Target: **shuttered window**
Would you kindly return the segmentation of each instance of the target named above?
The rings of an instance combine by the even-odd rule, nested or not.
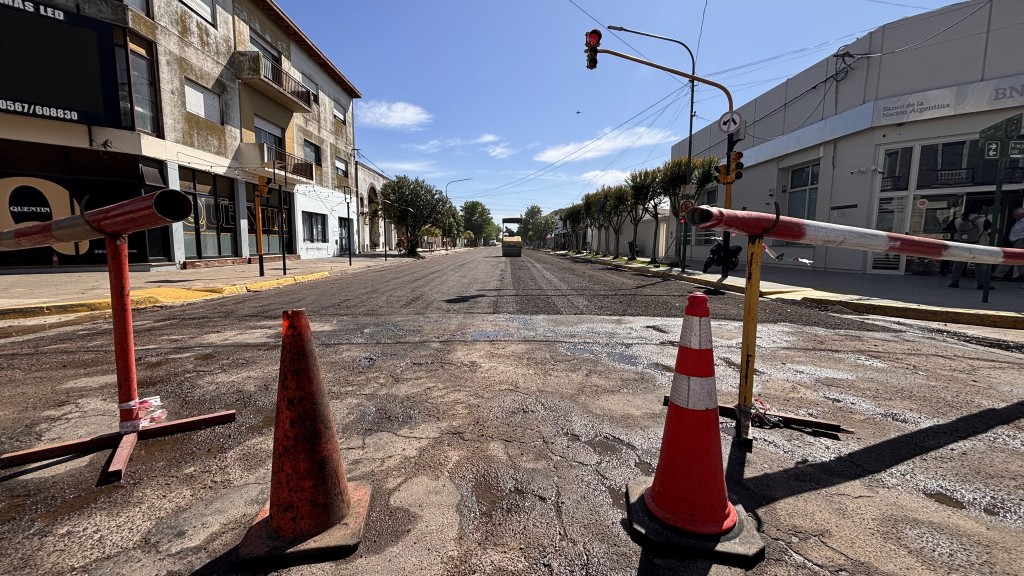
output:
[[[191,113],[202,117],[218,124],[222,124],[222,119],[221,100],[219,95],[186,78],[185,83],[185,88],[186,110]]]
[[[212,23],[213,21],[213,0],[182,0],[180,1],[206,20]]]

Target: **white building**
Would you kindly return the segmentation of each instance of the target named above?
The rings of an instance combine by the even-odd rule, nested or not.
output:
[[[992,209],[999,161],[986,158],[986,141],[978,140],[982,129],[1024,112],[1024,66],[1019,39],[1024,36],[1024,3],[1020,0],[970,0],[882,26],[736,109],[747,122],[746,137],[735,148],[743,152],[743,178],[733,186],[731,207],[773,213],[777,201],[783,215],[942,239],[944,222],[963,211],[988,210],[992,218],[1005,224],[1012,210],[1023,205],[1024,160],[1009,157],[1003,172],[1001,206]],[[938,270],[937,262],[824,246],[786,245],[785,254],[813,260],[816,268],[874,273],[930,273]],[[693,157],[726,157],[726,136],[715,123],[693,134]],[[708,233],[691,238],[690,258],[702,259],[707,255]],[[722,206],[723,187],[704,192],[696,202]],[[672,158],[687,156],[686,139],[672,146]],[[664,219],[661,238],[671,239],[674,226]]]

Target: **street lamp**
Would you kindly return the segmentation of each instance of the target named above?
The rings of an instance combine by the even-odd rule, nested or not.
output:
[[[687,156],[687,178],[688,184],[692,177],[692,168],[693,164],[692,155],[692,145],[695,89],[695,80],[691,77],[690,82],[691,93],[690,96],[690,107],[689,130]],[[694,55],[690,48],[683,42],[672,38],[629,29],[619,26],[608,26],[609,30],[624,32],[640,35],[673,42],[678,44],[685,48],[691,59],[691,76],[696,76],[695,68],[696,64]],[[688,222],[684,222],[680,245],[681,247],[680,265],[681,269],[685,269],[687,237],[689,233],[688,226]]]
[[[472,180],[472,178],[463,178],[465,179],[461,179],[450,181],[446,184],[445,189],[445,197],[447,201],[448,199],[448,195],[447,190],[448,186],[452,183],[465,181]]]

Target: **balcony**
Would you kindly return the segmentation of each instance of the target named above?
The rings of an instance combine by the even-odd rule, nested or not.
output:
[[[313,163],[275,147],[262,143],[243,143],[239,146],[232,163],[239,166],[245,166],[247,170],[259,175],[279,181],[291,182],[301,184],[313,182],[315,175]]]
[[[936,171],[935,177],[936,187],[970,186],[974,184],[974,170],[971,168],[963,169],[941,170]]]
[[[283,70],[281,66],[269,59],[261,53],[256,51],[235,52],[236,74],[240,81],[249,85],[291,111],[297,113],[310,112],[312,108],[312,99],[310,91],[298,80]]]

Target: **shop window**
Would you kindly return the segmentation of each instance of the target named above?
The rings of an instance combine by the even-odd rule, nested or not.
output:
[[[884,153],[883,168],[880,191],[884,192],[897,191],[904,191],[909,189],[909,184],[913,147],[902,147],[900,148],[886,149]]]
[[[328,243],[327,232],[327,218],[325,214],[302,211],[303,235],[303,241],[311,243]]]
[[[813,164],[790,171],[787,208],[786,216],[809,220],[816,220],[817,208],[816,203],[817,199],[820,164]]]
[[[183,229],[186,258],[198,259],[238,255],[236,235],[237,219],[234,198],[234,181],[226,177],[184,167],[179,167],[179,186],[182,191],[190,194],[193,201],[193,214],[183,222]]]
[[[989,170],[982,157],[978,139],[974,139],[922,145],[920,151],[920,160],[918,174],[917,189],[928,189],[973,186],[979,185],[986,178],[984,174],[990,171],[994,177],[994,166]]]
[[[186,78],[185,81],[185,94],[186,110],[190,113],[197,115],[217,124],[222,124],[222,117],[221,96],[207,89],[195,82]]]

